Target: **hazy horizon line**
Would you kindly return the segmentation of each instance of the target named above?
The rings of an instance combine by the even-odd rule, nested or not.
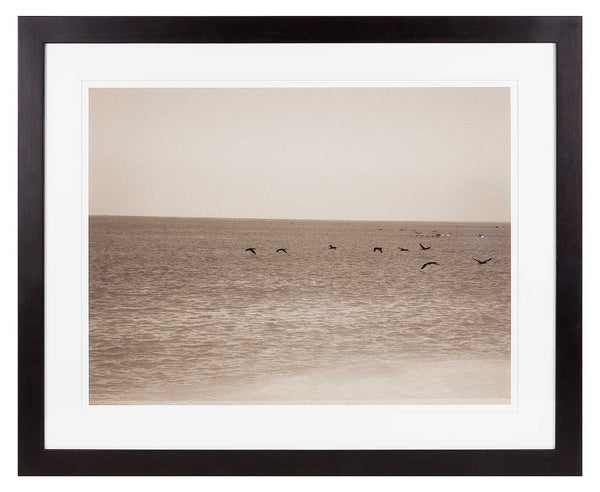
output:
[[[226,220],[239,220],[286,221],[318,221],[329,222],[333,221],[352,222],[424,222],[447,223],[490,223],[511,224],[510,220],[506,221],[500,220],[433,220],[429,219],[425,220],[413,219],[329,219],[297,218],[271,218],[249,217],[219,217],[197,216],[181,216],[159,215],[140,215],[118,214],[88,214],[88,217],[108,217],[131,218],[158,218],[191,219]]]

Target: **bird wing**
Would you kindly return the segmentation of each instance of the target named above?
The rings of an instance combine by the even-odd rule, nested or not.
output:
[[[485,261],[488,262],[494,259],[492,258],[490,258]]]

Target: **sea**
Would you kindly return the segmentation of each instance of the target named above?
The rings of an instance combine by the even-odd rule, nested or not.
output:
[[[396,222],[230,219],[91,216],[89,222],[89,400],[91,405],[158,404],[510,404],[511,392],[511,224],[505,223]],[[493,260],[481,265],[472,258]]]

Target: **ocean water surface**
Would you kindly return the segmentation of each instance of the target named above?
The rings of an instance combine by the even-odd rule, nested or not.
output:
[[[510,223],[442,223],[166,218],[91,216],[89,240],[89,384],[90,404],[341,403],[510,403],[510,348],[511,332]],[[494,259],[483,266],[471,258]],[[440,264],[420,269],[429,260]],[[256,256],[244,249],[256,247]],[[421,251],[419,242],[432,249]],[[288,254],[275,250],[286,247]]]

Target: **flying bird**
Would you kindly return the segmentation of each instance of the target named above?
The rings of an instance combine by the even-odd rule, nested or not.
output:
[[[473,257],[473,259],[479,263],[480,265],[485,264],[492,260],[493,260],[493,258],[489,258],[486,260],[479,260]]]
[[[478,235],[480,238],[484,238],[486,236],[482,234],[478,234]]]
[[[248,248],[244,250],[247,252],[248,252],[248,251],[254,254],[255,255],[256,255],[256,251],[254,250],[257,248]]]
[[[275,251],[277,252],[285,252],[283,253],[288,254],[286,248],[280,248]]]
[[[382,247],[375,247],[373,250],[373,252],[375,252],[380,251],[378,252],[382,253]]]
[[[330,244],[329,247],[329,249],[333,250],[337,249],[337,247]]]
[[[399,247],[398,248],[400,251],[407,252],[411,250],[405,248]]]
[[[421,271],[422,270],[428,266],[429,265],[436,265],[440,266],[439,265],[437,262],[433,261],[434,262],[428,262],[422,265],[424,266],[421,267]]]
[[[427,247],[426,247],[421,243],[419,243],[420,246],[422,250],[427,250],[431,249],[431,246]]]

